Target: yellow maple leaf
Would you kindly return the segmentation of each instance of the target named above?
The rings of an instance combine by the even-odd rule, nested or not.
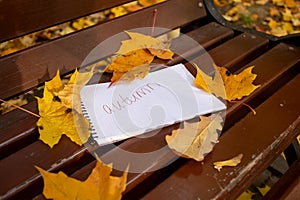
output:
[[[58,69],[56,75],[54,78],[47,82],[45,82],[45,88],[47,92],[48,92],[48,91],[54,95],[60,91],[64,88],[64,86],[62,82],[60,77],[60,73]]]
[[[123,73],[128,71],[135,67],[142,65],[149,64],[153,61],[154,57],[154,56],[150,54],[147,50],[141,49],[138,49],[131,51],[124,55],[117,57],[111,64],[107,66],[106,71],[107,72],[123,72]]]
[[[286,8],[282,11],[281,10],[282,18],[284,21],[291,21],[292,15],[292,11],[290,9]]]
[[[137,4],[137,2],[131,2],[123,5],[125,9],[129,12],[133,12],[139,10],[143,8],[142,6]]]
[[[123,41],[122,42],[120,49],[115,53],[119,54],[124,55],[128,53],[129,52],[140,49],[148,49],[151,53],[153,55],[159,57],[157,58],[166,59],[171,59],[174,54],[171,50],[169,50],[170,43],[169,42],[165,42],[147,35],[142,34],[134,32],[129,32],[125,31],[130,37],[131,39]]]
[[[136,77],[142,78],[147,75],[151,68],[144,66],[148,66],[153,60],[155,56],[162,59],[171,59],[174,54],[170,49],[169,51],[170,42],[165,42],[160,39],[138,33],[124,31],[129,35],[131,39],[126,40],[122,41],[122,43],[119,49],[116,53],[118,56],[114,58],[111,64],[106,67],[105,72],[113,72],[113,75],[111,79],[111,85],[121,79],[129,81],[134,79]]]
[[[152,5],[155,4],[166,1],[164,0],[138,0],[138,3],[142,5],[143,7],[147,7]]]
[[[39,167],[36,167],[42,175],[44,181],[44,185],[43,194],[46,198],[56,200],[96,200],[114,200],[121,199],[122,193],[126,187],[127,173],[128,167],[121,177],[110,176],[112,169],[111,164],[107,165],[102,162],[97,158],[96,165],[89,176],[85,181],[80,181],[68,176],[62,172],[58,172],[57,174],[48,172]]]
[[[88,120],[82,116],[80,106],[73,110],[73,99],[76,99],[78,105],[80,101],[79,93],[79,89],[88,81],[91,76],[92,72],[82,73],[75,72],[72,76],[68,84],[65,87],[61,81],[58,70],[56,76],[51,80],[45,83],[45,87],[43,95],[43,98],[37,98],[39,112],[40,118],[37,123],[38,128],[40,135],[40,140],[47,144],[52,148],[56,144],[58,143],[60,139],[63,134],[70,138],[74,142],[79,145],[85,143],[90,135],[89,124]]]
[[[278,25],[277,21],[276,21],[272,19],[268,22],[268,27],[269,25],[270,29],[275,29]]]
[[[194,64],[197,70],[196,78],[195,78],[194,82],[195,86],[209,93],[212,93],[219,97],[226,99],[225,83],[224,82],[221,73],[219,72],[217,67],[215,65],[215,72],[214,77],[210,76],[206,74],[195,64]]]
[[[39,139],[50,146],[51,148],[58,143],[62,135],[64,134],[70,138],[74,142],[79,145],[81,145],[86,142],[90,134],[89,127],[89,122],[80,114],[75,111],[64,106],[63,106],[61,102],[47,101],[47,97],[45,98],[38,98],[38,105],[40,118],[37,123],[39,131],[40,137]]]
[[[124,15],[128,13],[128,11],[122,6],[117,6],[119,7],[115,7],[111,9],[111,11],[114,15],[114,17],[119,17]]]
[[[225,0],[221,1],[223,0],[213,0],[214,4],[219,7],[223,7],[228,5],[232,2],[229,1],[225,1],[227,0],[223,1]]]
[[[286,6],[290,8],[293,8],[297,6],[297,3],[293,0],[284,0]]]
[[[214,94],[218,97],[220,97],[229,101],[240,99],[245,96],[247,96],[253,92],[257,88],[261,85],[253,85],[252,83],[256,78],[257,75],[252,73],[253,66],[249,67],[245,69],[240,73],[236,75],[230,73],[227,69],[223,67],[219,67],[215,66],[215,73],[214,77],[209,76],[202,71],[197,65],[195,65],[197,69],[197,74],[194,83],[197,87],[206,91]]]
[[[145,66],[149,66],[149,65],[153,60],[154,58],[155,57],[146,50],[142,49],[138,49],[130,52],[128,54],[122,55],[116,58],[111,64],[107,66],[106,71],[107,72],[113,72],[113,76],[111,79],[111,84],[112,84],[118,81],[127,73],[133,74],[135,72],[139,72],[139,74],[142,72],[135,69],[145,70],[143,75],[147,75],[150,70],[150,67],[143,67]],[[142,77],[137,74],[138,75],[134,75],[134,77]]]
[[[285,22],[284,24],[283,22],[282,29],[285,30],[290,34],[294,32],[293,25],[291,23],[287,22]]]
[[[72,24],[72,25],[76,30],[80,30],[84,28],[85,27],[85,23],[86,19],[82,18],[81,18],[77,20],[75,20]]]
[[[204,159],[204,156],[211,152],[214,146],[218,141],[219,136],[218,131],[222,129],[222,125],[223,119],[218,115],[215,114],[210,117],[200,116],[200,122],[194,122],[192,123],[184,122],[184,127],[176,130],[172,131],[172,135],[166,135],[165,139],[169,147],[173,150],[178,154],[183,157],[191,158],[197,161],[200,161]]]
[[[54,92],[55,95],[58,96],[62,103],[62,104],[68,108],[74,109],[78,112],[80,113],[81,112],[80,101],[80,91],[85,84],[89,81],[93,74],[93,67],[91,70],[87,72],[79,73],[77,69],[75,71],[72,75],[68,83],[58,92]]]
[[[216,168],[219,172],[222,168],[222,167],[227,166],[238,166],[236,165],[240,164],[241,160],[243,156],[243,154],[240,154],[230,159],[222,161],[218,161],[213,163],[215,170]]]
[[[252,191],[248,189],[240,195],[237,199],[238,200],[251,200],[252,198],[251,197],[256,193],[250,192]]]
[[[262,195],[265,196],[271,188],[267,185],[263,186],[265,187],[257,187],[257,188]]]
[[[111,80],[111,85],[116,82],[118,81],[118,82],[122,81],[123,82],[129,82],[135,79],[136,78],[142,79],[143,78],[148,74],[150,70],[150,66],[148,64],[144,64],[133,68],[126,72],[114,72],[112,77]]]

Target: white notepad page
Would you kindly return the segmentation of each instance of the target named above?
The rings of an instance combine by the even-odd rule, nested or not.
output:
[[[227,108],[218,98],[199,89],[194,86],[194,78],[182,63],[174,66],[150,73],[144,79],[137,79],[131,82],[118,84],[108,87],[110,83],[105,83],[85,86],[81,91],[81,95],[82,107],[84,111],[84,115],[89,119],[92,127],[92,135],[99,145],[110,143],[142,134],[151,130],[157,129],[178,122],[190,119],[196,116],[202,115],[222,110]]]

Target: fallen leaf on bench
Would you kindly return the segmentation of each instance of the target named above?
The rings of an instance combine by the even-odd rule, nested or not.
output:
[[[37,123],[38,128],[40,135],[40,140],[47,144],[52,148],[56,144],[58,143],[62,135],[64,134],[77,144],[81,145],[86,142],[89,136],[90,136],[89,123],[87,119],[85,119],[81,112],[79,91],[90,78],[92,76],[92,72],[80,73],[76,70],[71,77],[69,82],[65,86],[62,82],[58,71],[55,77],[51,80],[45,83],[45,87],[43,95],[43,98],[37,98],[39,112],[40,118]]]
[[[79,73],[77,69],[75,71],[72,75],[69,81],[64,87],[63,89],[57,92],[54,92],[55,95],[59,97],[63,105],[67,107],[67,108],[74,109],[78,112],[80,113],[81,112],[80,101],[80,91],[85,84],[89,81],[93,74],[93,67],[89,72]]]
[[[153,60],[154,58],[155,57],[146,50],[142,49],[137,49],[132,51],[131,51],[128,53],[117,57],[111,64],[107,66],[106,71],[107,72],[120,72],[125,73],[129,71],[133,68],[141,65],[150,64]]]
[[[119,54],[124,55],[128,53],[129,52],[140,49],[148,49],[152,55],[162,59],[171,59],[174,54],[170,49],[169,51],[170,43],[171,42],[166,41],[162,41],[159,39],[147,35],[139,34],[141,33],[129,32],[125,31],[130,37],[131,39],[123,41],[122,42],[120,49],[115,53]]]
[[[249,67],[245,69],[240,73],[235,75],[230,73],[226,68],[222,67],[215,66],[215,73],[214,77],[209,76],[202,71],[197,65],[195,65],[197,69],[197,74],[194,82],[197,87],[206,91],[207,92],[215,94],[218,97],[220,97],[229,101],[240,99],[245,96],[249,95],[256,89],[261,85],[253,85],[253,81],[255,80],[257,75],[252,73],[253,66]]]
[[[130,73],[131,78],[132,77],[142,77],[138,74],[141,74],[142,71],[145,76],[146,76],[150,70],[150,67],[142,67],[145,66],[149,66],[149,64],[153,61],[154,57],[154,56],[150,54],[147,50],[141,49],[137,49],[139,50],[134,50],[128,53],[129,54],[122,55],[116,58],[111,64],[107,66],[106,71],[107,72],[113,72],[113,75],[111,79],[111,85],[118,81],[119,81],[123,76],[125,80],[126,78],[124,77],[126,73]],[[138,72],[137,75],[133,73]],[[134,79],[130,79],[130,81],[132,80]],[[141,69],[139,70],[136,69]]]
[[[111,164],[107,165],[97,159],[96,165],[89,176],[85,181],[81,181],[71,177],[68,177],[64,172],[52,173],[48,172],[39,167],[36,166],[42,176],[44,181],[44,185],[43,194],[47,199],[60,200],[84,200],[88,199],[107,200],[114,200],[121,199],[122,193],[126,188],[127,174],[127,169],[121,177],[110,176],[112,169]]]
[[[213,165],[214,163],[214,168],[218,170],[219,171],[223,168],[221,167],[228,166],[238,166],[236,165],[240,164],[241,160],[243,156],[243,154],[240,154],[230,159],[223,161],[214,162]]]
[[[169,147],[177,154],[183,157],[191,158],[197,161],[202,161],[207,154],[212,151],[213,147],[218,141],[219,135],[217,130],[222,130],[222,124],[223,120],[220,115],[214,114],[209,117],[200,116],[200,122],[194,122],[190,123],[188,122],[184,122],[184,127],[172,131],[172,135],[166,135],[165,139]]]
[[[37,123],[40,135],[39,139],[50,146],[51,148],[58,143],[62,135],[64,134],[70,138],[74,142],[79,145],[81,145],[86,142],[89,136],[89,124],[87,120],[80,114],[64,106],[59,102],[48,102],[44,99],[38,98],[39,110],[40,118]]]
[[[170,42],[165,42],[150,36],[145,35],[138,33],[130,32],[126,32],[130,37],[131,39],[123,41],[119,50],[115,53],[119,55],[112,62],[104,71],[113,73],[111,80],[111,85],[120,80],[121,79],[131,81],[135,78],[142,78],[147,75],[150,70],[150,67],[144,67],[150,65],[154,59],[155,56],[161,59],[171,59],[174,54],[170,49],[169,51]],[[125,74],[129,72],[129,75],[125,75]]]
[[[111,82],[114,83],[118,81],[130,82],[131,81],[135,79],[135,78],[139,78],[139,79],[143,78],[148,74],[150,70],[150,66],[147,64],[143,64],[145,65],[136,66],[138,67],[133,67],[132,69],[125,73],[119,72],[114,72],[112,78],[111,77]]]

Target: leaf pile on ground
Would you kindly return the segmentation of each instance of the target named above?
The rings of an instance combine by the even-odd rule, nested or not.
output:
[[[217,6],[220,12],[226,20],[242,26],[248,28],[268,34],[270,34],[278,37],[285,36],[291,34],[295,34],[300,33],[300,0],[214,0],[215,5]]]

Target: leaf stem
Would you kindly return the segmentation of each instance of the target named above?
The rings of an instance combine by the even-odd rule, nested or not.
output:
[[[254,115],[256,115],[256,111],[249,105],[243,102],[240,103],[245,106],[251,110]],[[236,103],[240,101],[236,101],[233,100],[231,101],[230,102]]]
[[[157,8],[156,10],[155,8],[154,13],[152,27],[151,35],[153,38],[154,34],[154,30],[156,23],[158,12]]]
[[[0,101],[14,107],[21,110],[34,116],[40,118],[40,116],[39,115],[32,112],[19,106],[13,104],[2,99],[0,99]]]

